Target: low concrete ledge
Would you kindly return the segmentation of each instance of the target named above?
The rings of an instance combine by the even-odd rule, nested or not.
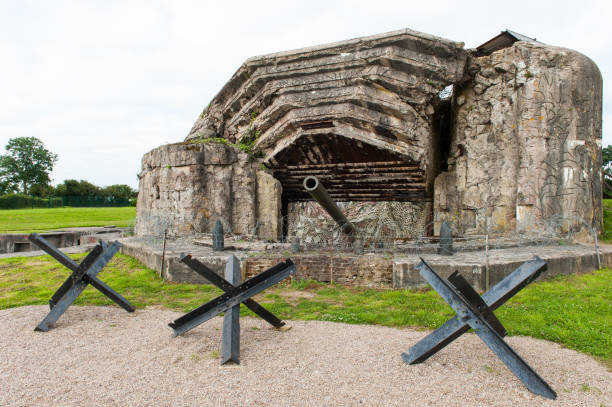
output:
[[[597,254],[593,245],[570,245],[568,246],[536,246],[494,250],[490,250],[488,265],[484,252],[476,252],[458,253],[452,256],[445,256],[429,254],[422,256],[444,279],[457,270],[479,291],[485,291],[508,275],[521,264],[537,255],[547,262],[548,270],[540,276],[540,280],[554,276],[593,271],[597,269]],[[415,288],[428,286],[415,269],[420,260],[418,256],[394,257],[393,272],[393,288]],[[600,250],[601,267],[607,267],[612,265],[612,245],[601,245]]]
[[[169,239],[166,243],[166,251],[163,251],[162,242],[157,242],[150,244],[137,237],[118,239],[122,245],[120,252],[137,259],[149,268],[157,271],[158,275],[166,281],[201,284],[210,284],[210,282],[179,261],[180,253],[190,254],[223,278],[225,274],[225,264],[228,257],[233,254],[240,260],[243,268],[247,257],[245,251],[230,251],[214,252],[208,247],[194,244],[186,240],[173,241]],[[243,269],[243,278],[245,271]]]
[[[107,227],[91,227],[69,228],[38,233],[57,248],[63,248],[84,245],[95,245],[102,236],[105,240],[121,238],[128,228],[119,228],[112,226]],[[25,253],[39,249],[28,240],[28,233],[7,233],[5,234],[0,234],[0,254],[15,253]]]
[[[121,238],[121,252],[138,259],[148,267],[155,270],[165,281],[191,283],[210,283],[178,260],[181,253],[190,254],[220,275],[224,275],[225,262],[230,255],[234,255],[241,261],[242,277],[247,279],[289,256],[297,265],[296,279],[313,279],[324,282],[332,281],[347,285],[405,289],[428,287],[414,267],[420,262],[419,255],[396,255],[392,257],[387,253],[371,253],[361,256],[344,253],[290,253],[286,250],[270,247],[255,251],[241,250],[230,250],[215,252],[209,247],[200,245],[189,239],[167,240],[164,254],[162,240],[149,241],[140,237]],[[488,265],[484,252],[464,252],[449,256],[434,254],[421,254],[423,258],[431,264],[439,274],[445,277],[457,270],[479,291],[484,291],[504,278],[521,264],[537,255],[547,262],[549,270],[539,278],[547,278],[561,274],[572,274],[597,270],[597,256],[593,245],[569,245],[565,246],[532,246],[490,250]],[[600,249],[601,268],[612,265],[612,245],[602,245]]]

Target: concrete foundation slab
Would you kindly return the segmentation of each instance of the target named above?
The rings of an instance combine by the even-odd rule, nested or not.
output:
[[[598,270],[597,254],[594,245],[569,245],[565,246],[537,246],[490,250],[488,262],[484,252],[471,252],[457,253],[452,256],[445,256],[434,254],[427,254],[422,256],[444,279],[457,270],[479,291],[485,291],[508,275],[521,264],[537,255],[547,262],[549,270],[539,278],[549,278],[556,275],[564,275]],[[394,258],[393,271],[393,288],[409,288],[422,287],[428,285],[414,268],[420,261],[418,254],[402,257],[398,256]],[[601,245],[600,250],[600,259],[601,267],[607,267],[612,265],[612,245]]]
[[[427,285],[414,268],[420,262],[419,254],[367,253],[361,256],[348,253],[327,251],[291,253],[289,244],[267,244],[259,241],[250,246],[251,250],[230,250],[213,253],[212,248],[198,244],[190,239],[167,240],[165,253],[161,241],[150,241],[137,237],[121,238],[123,253],[137,258],[167,281],[197,283],[208,283],[205,279],[178,261],[180,253],[190,254],[222,276],[228,255],[234,255],[241,261],[243,279],[289,256],[295,263],[297,268],[296,279],[311,279],[327,282],[332,281],[347,285],[394,288],[399,289],[419,288]],[[487,258],[484,251],[463,252],[450,256],[427,253],[420,254],[429,263],[445,278],[457,269],[478,291],[484,291],[504,278],[522,263],[538,255],[548,263],[548,271],[543,278],[548,278],[556,275],[588,272],[598,269],[597,253],[593,245],[575,245],[518,247],[490,250]],[[612,266],[612,245],[601,245],[600,250],[600,267]]]

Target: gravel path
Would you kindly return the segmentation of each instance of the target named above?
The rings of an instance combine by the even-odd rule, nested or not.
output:
[[[71,307],[59,321],[57,327],[46,333],[34,332],[33,328],[49,309],[40,305],[0,310],[0,406],[359,406],[543,406],[612,406],[612,373],[590,357],[546,341],[523,337],[509,337],[508,341],[558,393],[558,400],[552,401],[531,394],[474,334],[467,334],[423,364],[412,366],[404,365],[399,355],[428,332],[375,326],[349,325],[315,321],[290,321],[291,329],[283,333],[270,328],[261,319],[241,318],[241,366],[220,367],[219,360],[222,318],[215,318],[181,337],[173,338],[167,324],[179,316],[176,312],[150,308],[129,314],[116,307]]]

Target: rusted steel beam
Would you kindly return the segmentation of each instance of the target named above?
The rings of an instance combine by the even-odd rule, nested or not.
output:
[[[432,202],[432,198],[426,197],[365,197],[361,197],[360,196],[347,198],[341,197],[336,200],[338,202],[377,202],[381,201],[390,202],[410,202],[415,203]],[[311,199],[288,197],[287,200],[289,202],[307,202]]]
[[[368,162],[352,162],[330,163],[308,164],[309,167],[318,168],[325,168],[329,166],[332,166],[340,168],[347,168],[370,167],[390,167],[394,166],[419,168],[417,164],[412,164],[405,161],[372,161]],[[284,167],[290,170],[298,170],[304,166],[298,165],[288,165]]]
[[[352,167],[336,167],[333,165],[329,165],[325,167],[313,167],[309,164],[305,164],[298,169],[292,169],[285,167],[270,167],[276,172],[281,173],[294,174],[307,172],[324,173],[331,171],[342,173],[360,173],[364,172],[366,173],[374,171],[381,171],[393,173],[401,172],[414,173],[425,173],[422,169],[410,166],[374,166]]]
[[[354,183],[361,184],[365,182],[380,182],[386,180],[386,179],[394,181],[409,181],[415,183],[424,183],[424,177],[420,176],[408,175],[401,173],[389,175],[379,173],[375,173],[351,175],[332,174],[320,175],[306,173],[306,176],[314,176],[331,184]],[[295,175],[281,175],[274,177],[280,180],[299,182],[301,177],[302,181],[305,176]]]
[[[389,172],[394,173],[398,172],[415,173],[425,173],[422,169],[409,166],[380,166],[346,167],[347,166],[337,167],[331,165],[321,168],[311,167],[309,164],[305,163],[300,169],[289,169],[285,167],[269,167],[276,172],[281,173],[293,174],[305,172],[310,172],[325,173],[331,171],[342,173],[360,173],[364,172],[367,173],[372,171],[383,172]]]
[[[331,183],[328,186],[328,190],[341,189],[361,190],[368,189],[385,189],[390,187],[399,189],[420,190],[424,190],[426,186],[421,182],[402,181],[401,179],[386,179],[383,178],[375,180],[369,180],[366,182],[357,182],[353,180],[349,180]],[[278,179],[283,185],[283,190],[299,189],[300,184],[299,184],[293,180],[286,180]]]
[[[343,194],[339,193],[330,194],[330,196],[335,202],[356,201],[393,201],[416,202],[431,202],[432,198],[425,192],[420,193],[411,193],[399,192],[395,194],[384,194],[380,193],[378,194],[374,193],[370,194],[357,194],[347,193]],[[295,202],[310,201],[311,199],[308,195],[300,194],[287,194],[286,198],[290,202]]]
[[[338,189],[327,192],[331,199],[338,196],[396,196],[401,197],[415,195],[413,196],[427,195],[425,190],[419,189],[416,190],[400,189],[390,192],[387,190],[391,187],[376,189],[367,189],[355,190],[347,188],[348,189]],[[307,196],[294,189],[287,189],[284,193],[302,196]]]
[[[350,188],[343,189],[334,189],[327,192],[332,199],[337,196],[398,196],[413,195],[417,196],[422,195],[428,195],[424,189],[411,191],[398,189],[392,191],[383,189],[381,190],[353,190]],[[309,196],[297,190],[288,190],[285,192],[293,192],[294,195],[297,195],[306,197]]]
[[[351,174],[330,172],[322,174],[315,174],[307,172],[296,174],[274,174],[275,178],[279,179],[292,180],[297,181],[295,180],[303,179],[308,176],[315,176],[322,180],[337,182],[337,183],[346,180],[357,180],[355,182],[366,182],[371,179],[374,181],[378,181],[381,179],[408,180],[412,180],[415,182],[424,182],[424,176],[420,174],[412,174],[403,172],[393,173],[383,173],[375,172]]]
[[[346,187],[342,188],[342,187],[329,188],[328,195],[332,198],[337,195],[375,195],[396,196],[408,194],[418,195],[421,194],[426,194],[425,188],[418,188],[414,189],[406,188],[396,188],[390,185],[383,185],[383,188],[370,188]],[[306,196],[303,191],[295,188],[284,188],[284,193],[293,193],[293,194]]]
[[[338,200],[335,198],[356,198],[360,197],[369,198],[367,197],[374,198],[378,197],[383,198],[393,198],[391,197],[404,198],[415,197],[415,198],[428,196],[424,191],[410,192],[398,191],[397,193],[367,192],[356,193],[346,192],[340,192],[330,193],[329,196],[334,200]],[[294,196],[299,197],[307,198],[309,196],[307,195],[295,193]]]
[[[398,190],[393,193],[388,193],[385,189],[373,190],[347,190],[342,191],[337,190],[328,194],[333,201],[337,201],[341,198],[346,197],[356,197],[360,196],[367,197],[381,197],[379,198],[390,197],[405,198],[414,197],[427,196],[426,192],[422,190]],[[284,192],[288,196],[305,196],[294,190],[288,190]]]

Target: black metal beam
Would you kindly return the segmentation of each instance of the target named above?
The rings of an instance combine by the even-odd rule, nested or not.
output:
[[[547,269],[547,263],[536,256],[532,260],[525,262],[504,279],[494,286],[486,293],[482,297],[483,300],[491,310],[495,310],[528,284],[533,281],[543,272]],[[462,335],[469,330],[469,325],[463,322],[456,316],[455,316],[429,335],[421,340],[410,349],[408,353],[403,353],[402,357],[405,362],[409,364],[421,363]]]
[[[41,236],[35,233],[33,233],[28,236],[28,240],[29,240],[40,248],[63,265],[73,271],[77,271],[76,270],[78,266],[76,262],[75,262],[62,252],[58,250],[45,239]]]
[[[225,364],[231,361],[239,365],[240,345],[240,325],[239,321],[240,311],[240,305],[236,304],[224,313],[223,326],[222,341],[221,364]],[[241,280],[241,273],[239,260],[233,255],[229,257],[226,265],[225,276],[232,285],[236,286],[240,284]]]
[[[456,270],[452,275],[448,277],[448,281],[454,286],[460,295],[462,295],[465,300],[474,306],[482,318],[487,320],[487,321],[501,337],[505,337],[508,333],[490,308],[482,298]]]
[[[51,309],[71,287],[80,280],[89,267],[93,264],[102,253],[103,251],[102,246],[96,245],[92,250],[78,266],[74,269],[72,274],[71,274],[54,294],[49,302]],[[72,270],[74,268],[68,267]]]
[[[135,307],[131,305],[131,303],[103,282],[94,276],[86,275],[88,283],[92,285],[95,288],[114,302],[125,310],[132,313],[135,309]]]
[[[95,246],[79,265],[48,242],[42,237],[34,233],[28,236],[28,239],[73,272],[54,294],[49,302],[50,306],[50,313],[36,326],[35,331],[48,331],[49,327],[56,322],[59,318],[76,299],[89,283],[128,312],[133,312],[134,308],[128,301],[97,278],[97,274],[104,268],[120,248],[120,243],[116,241],[109,246],[102,242]]]
[[[226,292],[233,290],[235,286],[224,279],[205,265],[197,260],[193,259],[191,255],[181,255],[179,260],[195,271],[214,285]],[[255,301],[251,299],[248,299],[242,302],[248,308],[256,314],[276,328],[280,328],[286,324]]]
[[[276,284],[297,271],[291,259],[286,260],[250,279],[220,296],[197,308],[186,314],[168,325],[173,329],[175,336],[186,332],[217,315],[246,300],[269,287]]]
[[[455,311],[460,319],[469,326],[502,361],[525,385],[531,392],[550,399],[555,399],[557,395],[551,387],[508,345],[477,309],[477,304],[470,302],[449,282],[441,278],[422,258],[420,263],[416,267],[422,276]]]

